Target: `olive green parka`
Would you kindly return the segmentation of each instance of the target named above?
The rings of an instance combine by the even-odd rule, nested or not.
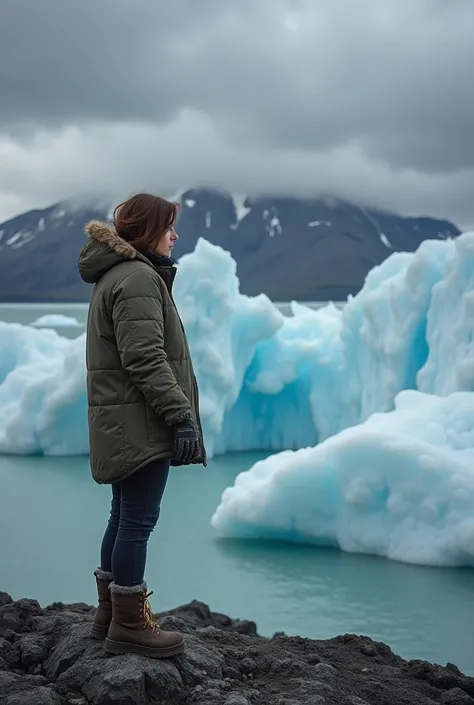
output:
[[[202,457],[196,458],[195,463],[207,463],[199,414],[198,390],[185,332],[172,297],[172,286],[177,269],[168,258],[156,265],[119,236],[111,225],[92,220],[85,229],[89,236],[79,256],[79,271],[83,280],[93,285],[88,316],[86,354],[88,414],[91,471],[95,481],[101,484],[121,481],[151,461],[162,458],[173,458],[173,438],[172,425],[191,417],[201,439]]]

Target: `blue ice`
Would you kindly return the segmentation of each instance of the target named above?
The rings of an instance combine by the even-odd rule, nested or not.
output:
[[[291,318],[283,316],[266,296],[250,297],[240,294],[235,262],[228,253],[201,238],[194,252],[181,258],[175,284],[175,298],[187,332],[201,393],[201,413],[209,455],[241,450],[266,450],[275,454],[238,477],[234,486],[227,489],[212,521],[218,533],[229,536],[271,537],[339,546],[343,550],[375,553],[402,560],[439,565],[472,565],[474,553],[473,433],[474,425],[474,233],[467,233],[454,240],[424,242],[416,253],[396,253],[370,272],[360,293],[340,308],[330,304],[316,311],[293,302]],[[84,335],[71,340],[50,329],[0,322],[0,453],[62,455],[87,453]]]

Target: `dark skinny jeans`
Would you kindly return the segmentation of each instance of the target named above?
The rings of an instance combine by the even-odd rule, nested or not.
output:
[[[169,474],[169,459],[154,461],[137,471],[128,478],[112,485],[112,498],[110,516],[101,547],[101,570],[113,573],[115,584],[128,587],[140,585],[144,580],[148,540],[159,518],[161,502]]]

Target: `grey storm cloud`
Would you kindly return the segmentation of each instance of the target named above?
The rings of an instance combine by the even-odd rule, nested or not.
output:
[[[19,193],[24,179],[25,198],[47,198],[61,179],[75,188],[88,171],[82,157],[85,149],[104,180],[115,178],[93,160],[100,156],[121,169],[120,154],[128,156],[122,163],[145,182],[165,153],[170,183],[199,178],[231,182],[233,172],[238,186],[253,188],[301,188],[324,181],[357,195],[363,177],[368,199],[414,208],[413,190],[419,189],[422,207],[444,195],[443,206],[469,218],[474,157],[474,0],[167,0],[2,0],[0,31],[0,134],[7,169],[0,166],[0,194]],[[51,189],[28,182],[36,168],[50,178]],[[62,174],[55,176],[45,154],[52,154]],[[67,157],[74,162],[75,174],[68,178]],[[133,155],[129,140],[136,142],[136,165],[130,165]],[[219,147],[223,157],[208,156]],[[399,191],[388,198],[391,186]],[[103,146],[114,135],[114,145]]]

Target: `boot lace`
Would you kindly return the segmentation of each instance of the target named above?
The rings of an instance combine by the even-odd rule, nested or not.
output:
[[[149,598],[153,593],[153,591],[148,592],[143,595],[141,608],[143,623],[143,628],[148,629],[155,633],[159,633],[160,627],[153,618],[152,610],[150,605]]]

